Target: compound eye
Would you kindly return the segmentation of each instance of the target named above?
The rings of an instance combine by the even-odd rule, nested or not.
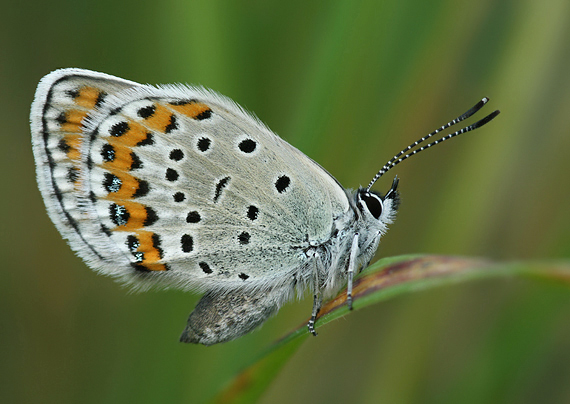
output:
[[[365,192],[360,195],[360,198],[364,203],[367,209],[371,215],[378,220],[382,212],[383,206],[382,199],[377,195],[369,192]]]

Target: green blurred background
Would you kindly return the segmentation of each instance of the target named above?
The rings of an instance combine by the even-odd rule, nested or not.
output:
[[[380,166],[402,147],[463,112],[485,95],[492,99],[480,116],[499,108],[503,113],[487,127],[409,160],[393,171],[400,176],[402,203],[398,219],[384,239],[378,252],[383,256],[416,253],[480,256],[501,260],[569,258],[570,254],[570,8],[569,0],[385,1],[140,1],[3,1],[0,29],[0,112],[2,121],[0,251],[4,263],[0,288],[0,402],[5,403],[111,403],[204,402],[272,341],[307,319],[312,299],[291,303],[258,331],[232,343],[208,348],[178,344],[178,337],[198,296],[174,291],[132,294],[88,269],[70,250],[47,217],[36,183],[28,122],[29,107],[39,78],[58,67],[83,67],[146,83],[188,82],[212,87],[254,112],[277,133],[321,164],[348,188],[367,183]],[[309,339],[289,362],[263,397],[263,403],[313,402],[396,403],[570,403],[570,290],[556,285],[511,279],[479,282],[407,295],[349,315],[320,329],[320,337]],[[375,185],[382,192],[391,185],[391,176]]]

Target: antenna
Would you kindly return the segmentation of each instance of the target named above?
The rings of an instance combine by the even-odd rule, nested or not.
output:
[[[435,145],[442,142],[457,136],[477,129],[494,119],[500,112],[498,109],[482,119],[470,125],[419,148],[407,154],[413,148],[442,131],[470,117],[480,110],[489,100],[489,98],[485,97],[483,99],[463,114],[413,143],[401,151],[388,161],[374,177],[366,189],[367,193],[376,181],[388,171],[403,161],[410,157]]]

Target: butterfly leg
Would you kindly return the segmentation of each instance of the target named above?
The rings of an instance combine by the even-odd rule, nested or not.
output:
[[[354,274],[356,267],[356,258],[358,251],[358,240],[359,236],[357,232],[353,239],[350,253],[348,269],[347,274],[348,278],[347,289],[347,303],[349,310],[352,310],[352,300],[353,302],[352,296],[353,280]]]
[[[320,256],[317,251],[314,256],[315,262],[314,270],[313,277],[314,275],[313,283],[314,297],[312,313],[311,317],[308,323],[308,327],[309,331],[313,336],[317,336],[314,325],[318,314],[321,308],[322,304],[322,295],[320,289],[319,274],[323,270]]]

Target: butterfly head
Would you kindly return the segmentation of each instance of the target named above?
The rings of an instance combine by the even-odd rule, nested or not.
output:
[[[370,215],[377,220],[385,223],[390,221],[396,212],[399,206],[399,194],[397,190],[399,179],[396,175],[394,179],[391,187],[385,195],[381,195],[380,193],[363,188],[359,189],[356,194],[356,203],[358,208],[363,215]]]

